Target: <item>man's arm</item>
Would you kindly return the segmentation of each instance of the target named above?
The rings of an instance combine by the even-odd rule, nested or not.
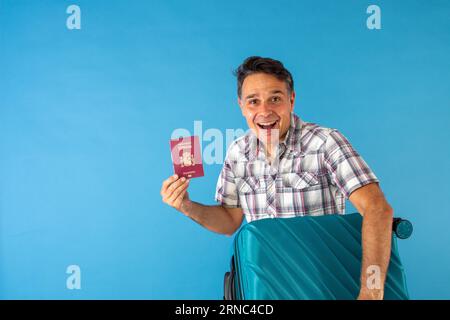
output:
[[[210,206],[201,204],[187,199],[182,207],[181,212],[204,227],[212,231],[230,236],[239,228],[243,220],[243,213],[241,208],[228,208],[218,205],[214,205]]]
[[[389,264],[391,249],[393,210],[386,200],[378,184],[372,183],[362,187],[351,193],[349,199],[363,217],[362,232],[362,249],[363,253],[361,273],[361,284],[360,293],[358,299],[362,300],[367,299],[383,299],[384,291],[384,284]],[[374,279],[373,277],[379,275],[380,279]],[[377,289],[377,280],[380,285]]]
[[[241,208],[227,208],[217,205],[210,206],[201,204],[190,200],[187,191],[189,180],[184,178],[179,178],[175,174],[163,182],[161,192],[162,200],[166,203],[206,228],[214,232],[231,236],[240,226],[243,219],[243,213]]]

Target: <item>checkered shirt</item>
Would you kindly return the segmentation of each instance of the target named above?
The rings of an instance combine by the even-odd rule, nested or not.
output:
[[[249,130],[245,135],[235,140],[228,149],[225,161],[217,183],[215,198],[220,205],[231,208],[241,207],[248,222],[266,218],[285,218],[308,215],[345,214],[345,201],[353,191],[365,185],[379,181],[370,168],[345,137],[338,130],[322,127],[316,124],[303,121],[296,115],[292,113],[290,127],[285,139],[278,146],[275,161],[267,161],[263,147],[253,132]]]

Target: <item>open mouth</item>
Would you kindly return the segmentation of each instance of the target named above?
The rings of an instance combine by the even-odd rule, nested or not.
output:
[[[279,121],[277,120],[269,122],[261,122],[257,123],[257,126],[262,129],[264,130],[273,129],[277,128],[278,126]]]

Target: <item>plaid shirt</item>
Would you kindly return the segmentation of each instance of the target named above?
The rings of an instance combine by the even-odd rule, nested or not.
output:
[[[284,218],[307,215],[341,214],[345,213],[345,201],[353,191],[369,183],[378,182],[377,178],[362,158],[351,145],[349,141],[337,130],[318,126],[317,124],[305,122],[292,113],[290,127],[284,141],[280,142],[276,155],[276,160],[271,164],[265,159],[265,153],[260,151],[262,147],[254,133],[250,130],[243,136],[233,141],[228,150],[224,164],[217,183],[215,198],[217,202],[225,207],[241,207],[248,222],[266,218]]]

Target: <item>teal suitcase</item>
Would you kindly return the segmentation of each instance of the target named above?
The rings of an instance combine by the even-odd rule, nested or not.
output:
[[[234,239],[234,252],[231,263],[231,270],[225,274],[224,289],[224,299],[231,300],[280,300],[290,299],[309,300],[355,300],[360,290],[361,259],[362,255],[361,238],[362,216],[358,213],[344,215],[331,215],[288,218],[263,219],[246,224],[239,230]],[[391,258],[385,285],[384,298],[388,300],[405,300],[409,298],[406,283],[404,270],[398,253],[397,238],[408,238],[412,231],[412,225],[406,220],[394,218]]]

